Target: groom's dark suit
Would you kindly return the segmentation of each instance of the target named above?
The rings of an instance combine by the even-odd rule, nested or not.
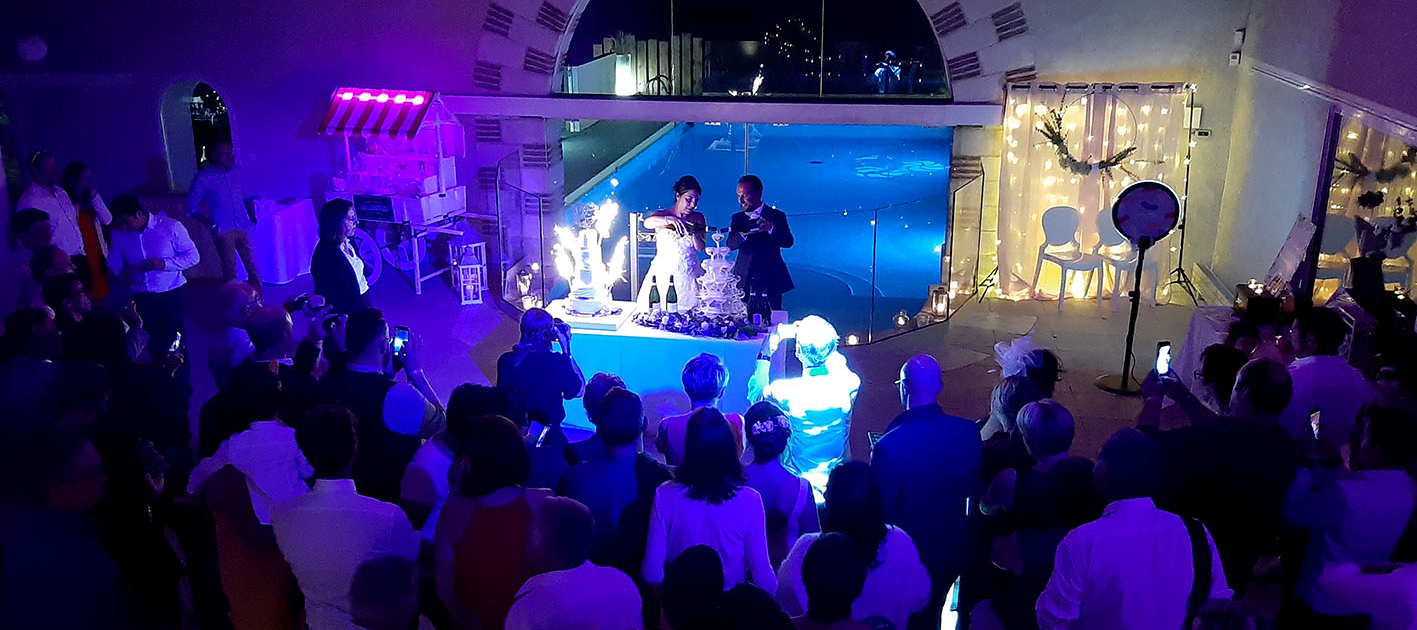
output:
[[[795,287],[781,253],[781,249],[790,247],[795,243],[786,215],[775,208],[763,205],[761,211],[761,218],[773,224],[772,233],[760,232],[745,236],[755,225],[747,212],[739,211],[732,216],[728,246],[738,252],[733,270],[745,292],[765,293],[774,309],[781,309],[781,296]]]

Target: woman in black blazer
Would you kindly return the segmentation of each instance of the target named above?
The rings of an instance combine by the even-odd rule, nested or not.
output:
[[[320,239],[312,255],[311,272],[314,282],[314,292],[324,297],[334,313],[347,315],[370,307],[366,267],[348,239],[357,230],[358,220],[352,203],[344,199],[333,199],[322,206],[318,216]]]

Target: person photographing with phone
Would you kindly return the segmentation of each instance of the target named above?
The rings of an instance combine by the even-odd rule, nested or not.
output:
[[[403,328],[392,329],[379,309],[367,308],[348,315],[341,326],[338,319],[333,334],[337,341],[342,329],[346,360],[332,362],[331,370],[320,380],[332,398],[349,406],[356,416],[360,455],[355,464],[354,479],[361,494],[390,502],[398,502],[403,472],[423,440],[442,430],[445,423],[444,407],[422,371],[420,338]],[[399,370],[405,374],[405,382],[395,380]]]
[[[568,325],[539,308],[531,308],[524,313],[520,322],[521,339],[513,348],[499,357],[497,364],[497,386],[517,389],[524,398],[530,420],[558,430],[565,417],[564,401],[579,398],[584,391],[585,379],[571,352],[571,331]]]
[[[788,442],[785,463],[795,473],[807,479],[812,485],[819,500],[823,495],[831,469],[839,462],[849,457],[848,448],[851,413],[862,380],[847,367],[846,359],[837,351],[838,333],[832,325],[818,316],[809,316],[792,324],[780,324],[765,338],[748,385],[748,397],[750,404],[766,400],[778,406],[788,418],[792,432]],[[795,344],[794,357],[801,363],[802,371],[799,375],[791,375],[787,367],[788,357],[774,359],[782,349],[784,340],[793,340]]]

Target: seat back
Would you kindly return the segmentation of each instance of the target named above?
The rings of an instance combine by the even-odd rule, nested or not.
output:
[[[1349,244],[1353,242],[1356,237],[1356,227],[1353,218],[1338,214],[1328,214],[1325,220],[1321,242],[1321,254],[1341,254],[1345,253]]]
[[[1106,247],[1116,247],[1128,242],[1126,237],[1116,228],[1111,211],[1104,210],[1098,213],[1097,222],[1097,231],[1099,239],[1099,246]]]
[[[1061,246],[1071,244],[1076,240],[1076,236],[1080,221],[1079,211],[1075,208],[1068,206],[1056,206],[1047,210],[1042,217],[1042,224],[1046,246]]]

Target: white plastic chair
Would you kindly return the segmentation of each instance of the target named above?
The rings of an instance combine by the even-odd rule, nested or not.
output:
[[[1331,212],[1326,217],[1320,244],[1320,259],[1317,266],[1315,280],[1334,279],[1342,281],[1346,279],[1350,268],[1347,254],[1349,245],[1356,239],[1356,226],[1352,217]]]
[[[1093,251],[1102,259],[1103,266],[1112,268],[1114,278],[1110,303],[1111,310],[1115,312],[1117,308],[1117,296],[1128,290],[1127,275],[1137,273],[1138,251],[1131,243],[1116,227],[1110,212],[1104,211],[1098,213],[1097,226],[1099,241]],[[1153,281],[1151,286],[1152,306],[1156,301],[1155,296],[1159,282],[1159,264],[1156,258],[1148,258],[1143,265],[1142,274],[1151,273]],[[1103,279],[1107,275],[1104,268]]]
[[[1060,280],[1058,296],[1058,308],[1061,313],[1066,295],[1069,274],[1073,272],[1088,272],[1088,286],[1092,284],[1093,276],[1102,270],[1102,259],[1096,255],[1084,252],[1077,238],[1080,217],[1078,209],[1068,206],[1056,206],[1049,209],[1043,214],[1042,223],[1045,238],[1038,251],[1038,258],[1032,285],[1033,297],[1038,297],[1038,281],[1041,276],[1042,266],[1045,261],[1058,266],[1060,270]],[[1099,305],[1101,301],[1102,277],[1097,277]]]

